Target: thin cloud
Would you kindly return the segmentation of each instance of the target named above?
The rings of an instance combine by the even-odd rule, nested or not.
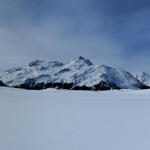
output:
[[[147,55],[150,45],[144,45],[143,43],[150,40],[148,32],[150,23],[147,14],[149,11],[148,7],[138,2],[138,6],[131,11],[131,7],[127,7],[124,11],[120,10],[119,6],[124,8],[123,4],[117,3],[120,6],[110,5],[115,1],[109,0],[107,5],[105,1],[88,0],[78,1],[67,0],[61,1],[57,0],[55,1],[51,0],[35,1],[24,0],[20,1],[0,0],[4,5],[0,6],[0,21],[1,19],[0,28],[0,51],[2,55],[0,57],[0,68],[3,69],[11,67],[15,65],[22,65],[34,59],[43,59],[67,61],[68,60],[81,55],[93,60],[96,64],[105,64],[118,67],[126,67],[128,70],[142,68],[137,66],[143,66],[145,70],[150,71],[143,62],[147,63],[148,58],[145,56],[146,60],[141,63],[138,60],[141,54],[141,50],[144,50]],[[129,67],[128,63],[136,63],[136,64]],[[141,46],[136,47],[141,41]],[[124,5],[129,6],[128,1]],[[134,59],[128,59],[131,55]],[[135,52],[137,56],[133,57]],[[144,33],[141,32],[145,29]]]

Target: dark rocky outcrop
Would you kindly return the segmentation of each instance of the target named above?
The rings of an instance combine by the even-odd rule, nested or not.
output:
[[[110,90],[112,88],[108,87],[108,86],[106,82],[102,80],[102,81],[99,82],[101,83],[94,85],[94,90],[98,91],[99,90],[103,91],[106,90]]]
[[[19,85],[15,86],[15,88],[21,88],[30,90],[31,89],[35,89],[36,84],[35,86],[36,83],[34,79],[27,79],[24,83]]]
[[[88,87],[84,85],[82,86],[76,86],[71,89],[74,90],[92,90],[93,88],[92,87]]]
[[[0,86],[6,86],[1,80],[0,81]]]
[[[30,61],[29,66],[32,67],[34,66],[35,67],[39,65],[41,65],[39,64],[43,62],[43,60],[35,60],[31,62]]]
[[[59,87],[57,88],[62,89],[63,85],[62,83],[53,83],[52,87],[54,88]]]
[[[19,85],[15,86],[15,88],[21,88],[31,90],[40,90],[50,88],[65,89],[72,89],[72,88],[74,84],[72,83],[43,83],[45,82],[37,83],[36,82],[34,79],[27,79],[24,83]]]
[[[150,87],[145,85],[144,85],[139,89],[150,89]]]
[[[75,85],[72,83],[64,83],[63,85],[63,89],[73,89],[71,88]]]
[[[52,88],[52,85],[54,84],[50,83],[46,83],[45,86],[46,90],[48,88]]]

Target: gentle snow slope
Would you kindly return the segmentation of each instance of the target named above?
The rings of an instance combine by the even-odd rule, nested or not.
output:
[[[69,91],[49,89],[38,91],[31,91],[9,88],[4,88],[0,87],[0,120],[1,118],[0,127],[0,149],[3,150],[149,150],[150,148],[150,90],[141,90],[135,91],[131,90],[119,91],[97,92]]]

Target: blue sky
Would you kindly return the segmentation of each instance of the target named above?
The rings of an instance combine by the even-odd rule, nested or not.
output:
[[[66,61],[81,56],[91,59],[95,64],[104,64],[115,67],[120,67],[130,71],[145,71],[150,73],[149,61],[150,51],[150,21],[149,17],[150,11],[150,1],[146,0],[75,0],[20,0],[0,0],[0,53],[1,51],[0,60],[0,70],[4,70],[17,65],[24,65],[34,59],[55,60]]]

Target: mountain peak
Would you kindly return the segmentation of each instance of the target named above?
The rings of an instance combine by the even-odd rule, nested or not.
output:
[[[29,65],[30,67],[35,66],[37,66],[44,62],[45,61],[41,60],[36,59],[36,60],[30,62]]]
[[[83,61],[85,63],[89,66],[93,65],[93,63],[88,59],[83,58],[85,57],[79,56],[75,61],[75,62],[79,62]]]
[[[103,64],[104,65],[100,65],[99,67],[104,68],[112,68],[108,66]]]
[[[79,56],[78,59],[83,60],[85,60],[85,58],[81,56]]]

